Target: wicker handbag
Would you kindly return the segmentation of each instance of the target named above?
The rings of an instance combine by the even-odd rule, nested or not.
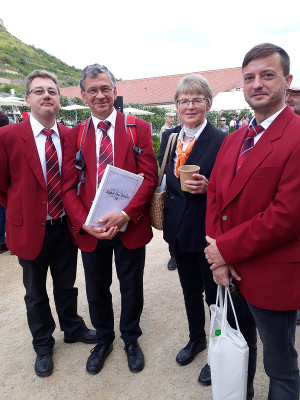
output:
[[[150,212],[151,224],[155,229],[159,230],[163,230],[164,212],[164,208],[167,201],[168,195],[166,187],[166,179],[163,179],[165,167],[167,159],[170,149],[172,149],[176,138],[177,133],[175,132],[170,135],[168,142],[161,167],[161,168],[158,180],[158,187],[154,193],[151,200],[150,205]]]

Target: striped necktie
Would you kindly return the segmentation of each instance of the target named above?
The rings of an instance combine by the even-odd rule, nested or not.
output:
[[[59,164],[56,149],[52,140],[52,129],[43,129],[42,131],[46,136],[45,149],[46,171],[47,184],[48,198],[48,214],[55,220],[60,217],[63,211],[62,198],[61,178],[59,168]]]
[[[108,130],[111,124],[109,121],[102,121],[98,123],[98,127],[102,132],[102,137],[99,152],[98,178],[98,184],[99,184],[101,180],[107,164],[113,165],[113,148],[111,140],[107,133]]]
[[[252,126],[249,130],[241,149],[240,152],[237,162],[236,169],[236,174],[237,172],[246,158],[250,152],[254,145],[254,137],[261,133],[265,129],[261,126],[260,125],[256,126]]]

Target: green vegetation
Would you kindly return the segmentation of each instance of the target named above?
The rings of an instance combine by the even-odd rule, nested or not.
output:
[[[61,87],[73,86],[78,85],[79,77],[80,79],[81,70],[68,65],[55,57],[50,55],[41,49],[37,49],[33,46],[26,45],[20,40],[8,33],[5,28],[0,27],[0,77],[17,80],[21,82],[31,72],[36,69],[43,69],[54,73],[58,76]],[[15,90],[18,95],[25,93],[24,87],[19,87],[21,89]],[[3,84],[0,87],[0,91],[5,91],[7,90],[2,90]],[[16,85],[8,85],[12,88]]]
[[[20,97],[24,94],[25,94],[25,86],[21,85],[16,85],[4,83],[0,83],[0,92],[6,93],[10,93],[10,89],[14,89],[15,91],[15,96]]]
[[[157,158],[159,149],[160,147],[160,140],[158,136],[157,135],[153,135],[152,137],[153,141],[153,146],[156,158]]]

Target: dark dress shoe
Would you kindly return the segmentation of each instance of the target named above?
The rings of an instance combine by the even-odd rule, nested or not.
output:
[[[175,258],[176,257],[171,257],[171,258],[168,263],[168,271],[169,269],[171,271],[176,270],[177,266],[177,264]]]
[[[64,342],[67,343],[72,343],[81,342],[89,344],[94,344],[98,342],[97,338],[96,337],[96,331],[94,330],[87,330],[82,336],[76,339],[70,339],[66,337],[64,338]]]
[[[211,373],[210,366],[207,364],[206,364],[201,371],[200,375],[199,376],[198,381],[201,385],[206,386],[210,386],[211,384]]]
[[[9,250],[6,245],[6,242],[2,242],[4,243],[0,243],[0,254],[1,254]]]
[[[207,345],[206,341],[202,342],[189,341],[187,345],[182,349],[181,349],[176,358],[176,362],[181,366],[183,366],[187,365],[193,361],[196,355],[206,349]]]
[[[86,370],[91,374],[97,374],[100,372],[104,365],[105,360],[112,351],[113,349],[113,344],[111,343],[103,344],[99,343],[90,351],[91,353],[87,361],[86,368]]]
[[[143,352],[142,351],[137,341],[126,343],[124,349],[127,355],[128,365],[129,368],[131,372],[135,373],[139,372],[143,370],[145,365]]]
[[[53,371],[53,366],[52,355],[49,353],[42,355],[37,355],[35,365],[35,370],[36,374],[40,377],[46,377],[51,375]]]

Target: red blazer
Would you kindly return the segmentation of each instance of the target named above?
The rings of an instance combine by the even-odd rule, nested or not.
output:
[[[7,245],[10,250],[19,257],[30,260],[36,259],[41,250],[45,234],[47,213],[47,201],[48,197],[46,185],[38,152],[29,119],[26,119],[24,122],[0,128],[0,203],[7,209],[6,220],[6,225]],[[60,139],[70,129],[62,125],[58,124]],[[76,236],[71,229],[73,242],[76,242]]]
[[[300,291],[299,287],[300,277],[300,210],[299,206],[300,192],[300,117],[296,116],[287,105],[260,138],[236,175],[235,171],[237,159],[248,128],[244,127],[226,137],[218,155],[208,186],[206,225],[206,231],[209,236],[216,239],[217,247],[228,265],[233,265],[242,277],[239,287],[243,295],[251,304],[265,309],[286,310],[300,309]]]
[[[149,202],[157,186],[158,174],[158,169],[153,147],[149,123],[137,118],[136,121],[138,147],[144,149],[138,160],[138,168],[137,166],[130,139],[124,128],[124,115],[118,112],[117,113],[114,142],[114,161],[116,167],[135,173],[144,173],[144,180],[140,188],[134,198],[124,210],[129,215],[131,219],[125,232],[119,233],[122,242],[126,248],[132,249],[141,247],[149,243],[153,235],[150,223],[149,207]],[[86,219],[96,192],[96,151],[95,132],[93,123],[91,122],[85,142],[82,148],[82,153],[86,164],[85,177],[85,183],[80,186],[80,196],[77,195],[77,186],[80,180],[81,173],[76,170],[74,166],[75,155],[77,151],[77,139],[79,132],[79,125],[70,130],[64,138],[63,193],[63,199],[64,205],[75,229],[79,232]],[[81,250],[88,252],[92,252],[96,247],[98,239],[85,232],[82,235],[78,233],[78,245]]]

